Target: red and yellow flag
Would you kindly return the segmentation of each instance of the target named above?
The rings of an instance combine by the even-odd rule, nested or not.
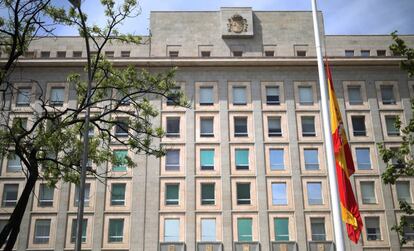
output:
[[[333,83],[329,66],[326,64],[327,77],[328,81],[331,119],[331,125],[334,151],[335,155],[337,176],[338,187],[342,212],[342,218],[346,225],[347,232],[349,237],[353,242],[358,243],[361,233],[363,225],[358,206],[352,188],[349,178],[355,172],[352,156],[343,125],[342,119],[334,89]]]

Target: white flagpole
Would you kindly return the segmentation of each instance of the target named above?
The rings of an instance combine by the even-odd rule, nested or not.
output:
[[[327,89],[324,65],[323,63],[321,46],[320,42],[318,21],[316,0],[311,0],[312,4],[313,23],[314,29],[315,42],[317,57],[321,98],[322,114],[324,136],[326,147],[326,153],[328,168],[329,181],[333,218],[334,232],[336,251],[344,251],[345,247],[343,235],[341,211],[338,189],[337,181],[336,166],[334,154],[330,124],[330,115],[328,101]]]

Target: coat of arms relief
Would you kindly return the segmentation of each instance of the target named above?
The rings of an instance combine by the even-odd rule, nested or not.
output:
[[[227,23],[228,29],[228,31],[231,32],[238,33],[247,32],[248,26],[247,20],[240,15],[239,14],[235,14],[229,19],[228,20],[228,25]]]

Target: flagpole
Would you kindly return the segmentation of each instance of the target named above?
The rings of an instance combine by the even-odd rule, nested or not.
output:
[[[345,247],[343,235],[341,211],[338,189],[337,181],[336,166],[333,148],[332,138],[332,134],[330,126],[330,118],[327,93],[325,71],[323,62],[319,31],[316,0],[311,0],[312,4],[312,10],[315,42],[318,66],[319,80],[321,99],[322,115],[324,136],[326,148],[326,154],[328,169],[330,193],[332,208],[334,231],[336,251],[344,251]]]

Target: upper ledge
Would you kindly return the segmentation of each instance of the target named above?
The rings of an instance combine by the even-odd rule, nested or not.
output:
[[[316,65],[317,63],[316,57],[308,57],[304,58],[292,57],[277,57],[273,58],[261,57],[251,57],[237,58],[231,57],[213,58],[185,57],[172,59],[168,57],[155,57],[151,58],[124,58],[109,60],[116,66],[123,66],[132,65],[146,67],[168,67],[179,66],[184,67],[201,66],[205,67],[242,66],[309,66]],[[373,57],[369,58],[361,57],[355,57],[351,58],[345,57],[330,57],[329,60],[330,65],[345,66],[398,66],[403,57]],[[81,67],[86,63],[86,59],[60,59],[20,59],[17,65],[23,67]],[[0,60],[0,65],[6,62],[5,60]]]

